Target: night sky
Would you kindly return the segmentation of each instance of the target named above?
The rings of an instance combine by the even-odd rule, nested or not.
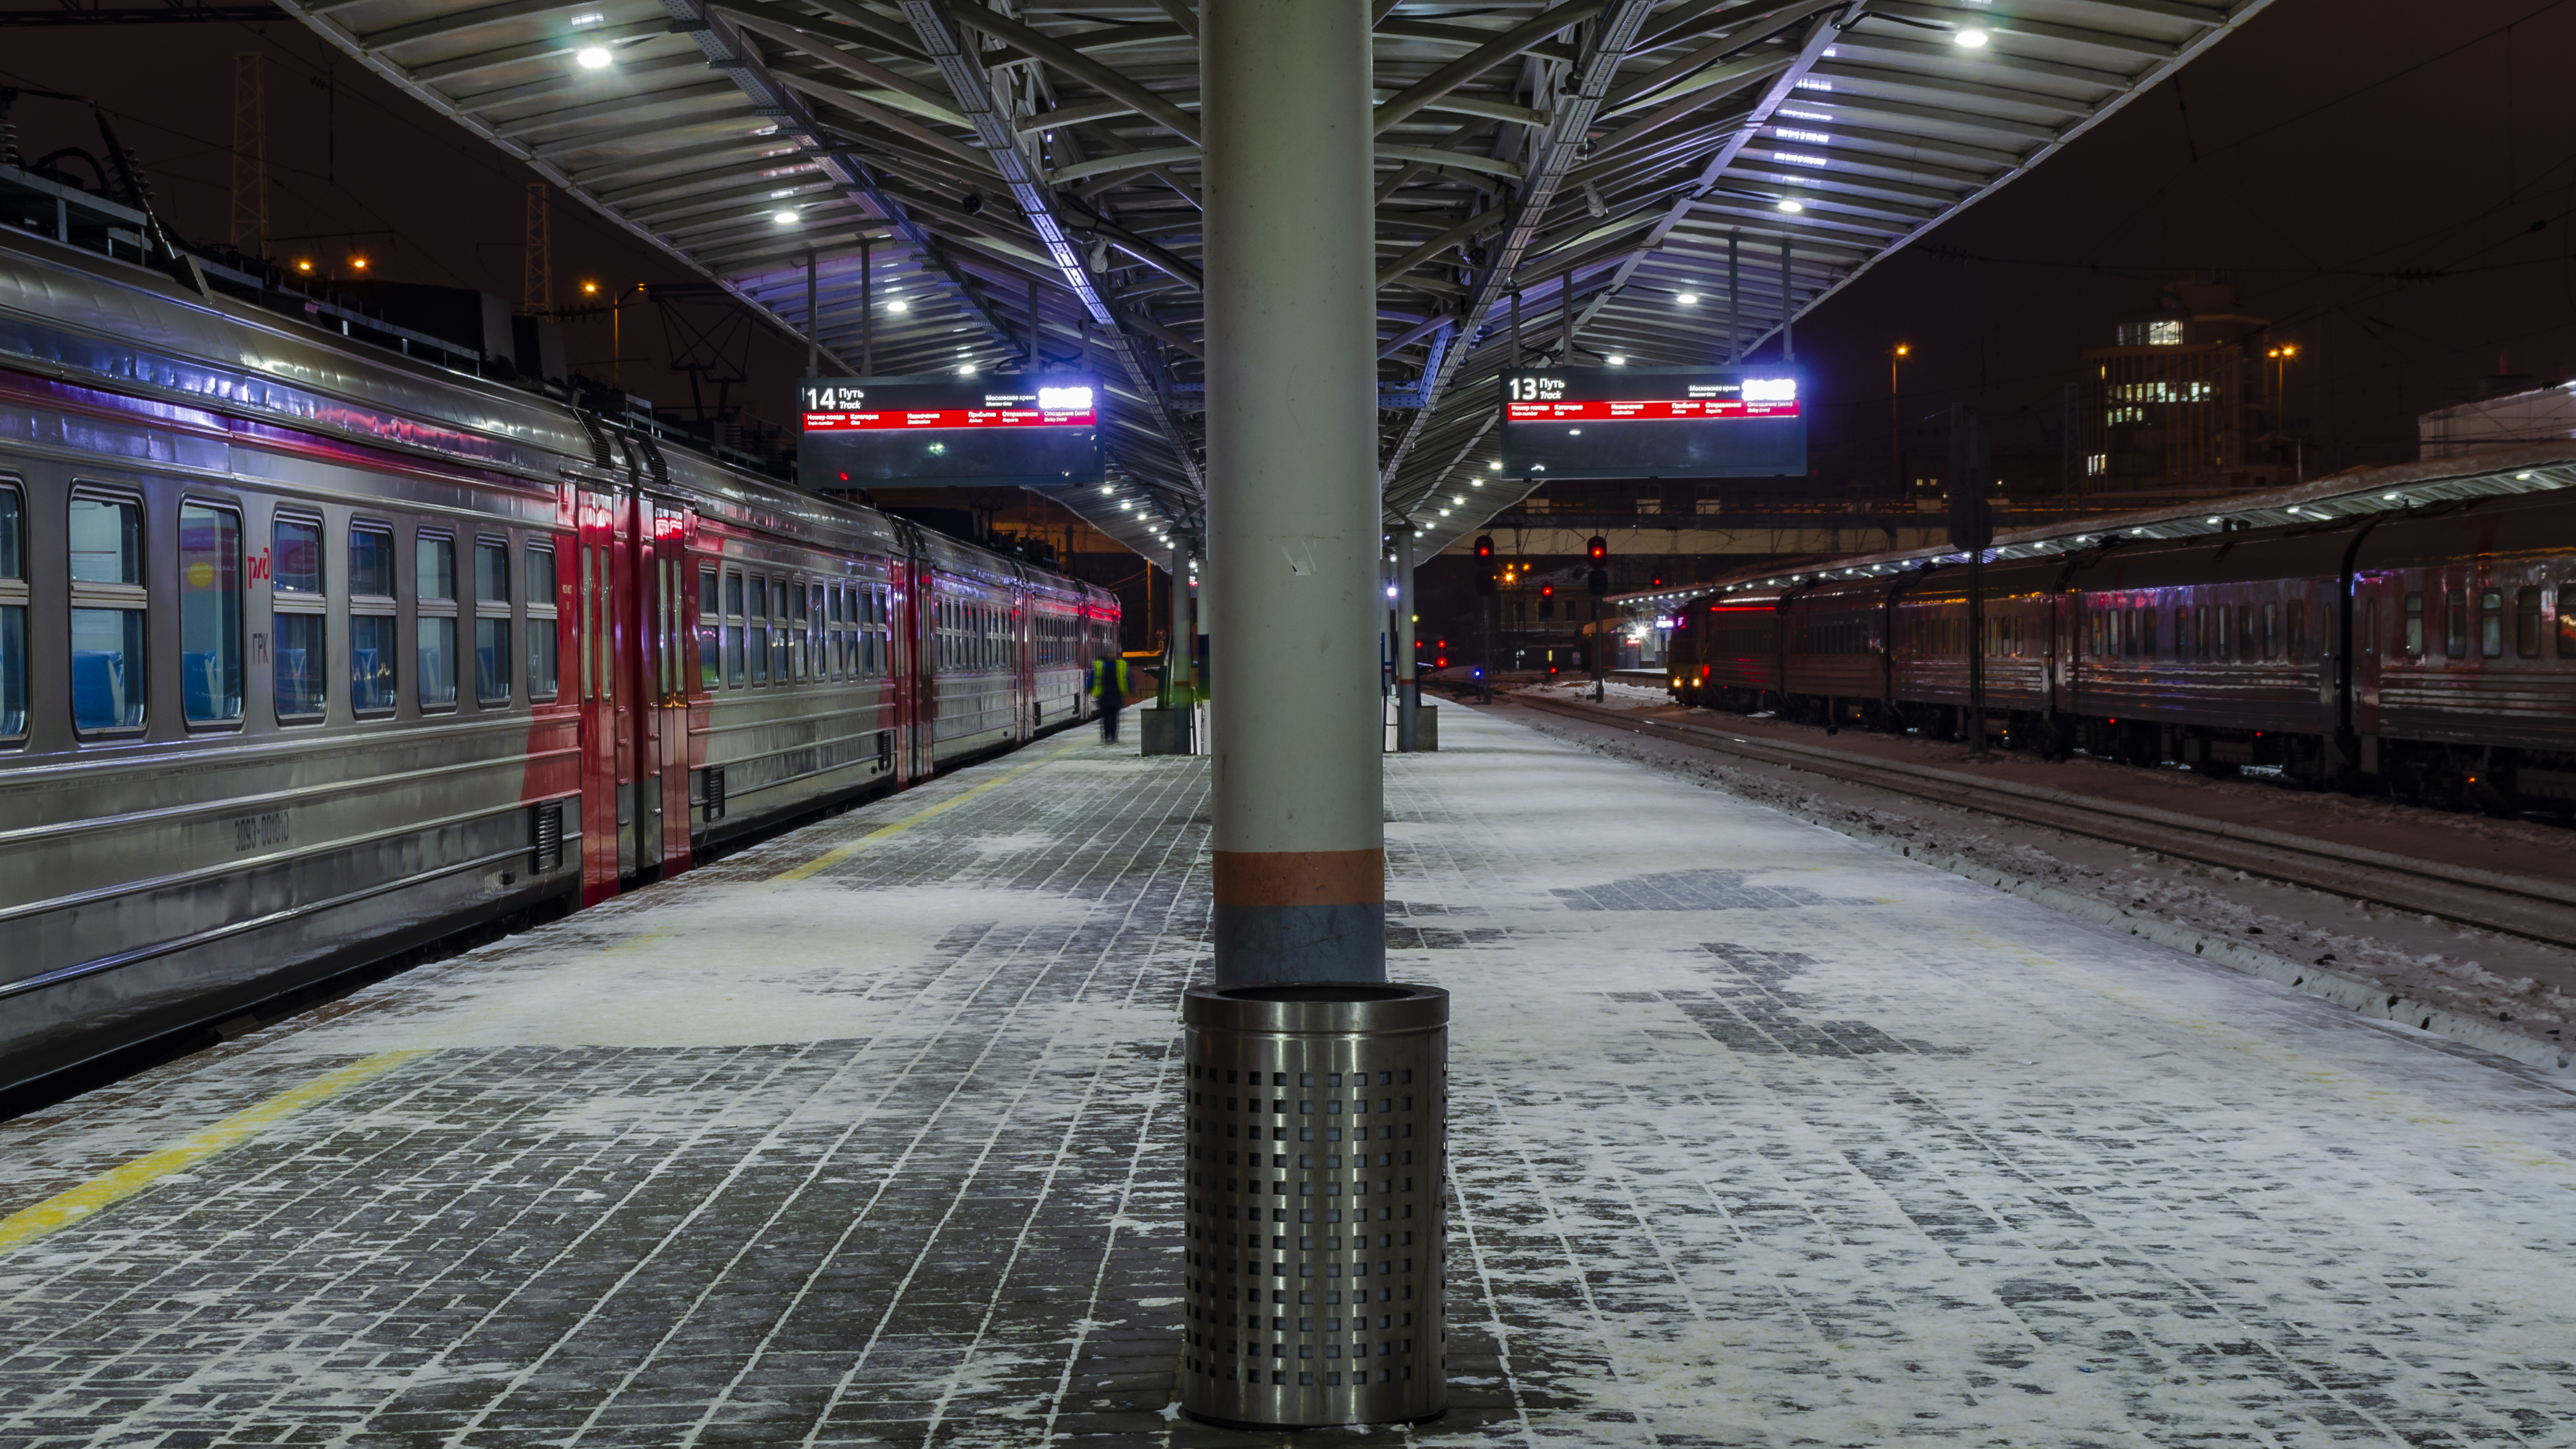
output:
[[[2290,431],[2310,444],[2309,474],[2412,457],[2415,413],[2471,396],[2500,361],[2545,383],[2576,375],[2576,89],[2564,80],[2576,50],[2576,5],[2566,0],[2279,0],[2236,34],[2021,179],[1851,285],[1801,323],[1798,352],[1815,370],[1817,472],[1825,479],[1888,480],[1888,347],[1911,344],[1899,410],[1917,420],[1965,402],[1993,424],[1999,449],[2052,453],[2078,352],[2110,343],[2115,323],[2153,311],[2161,282],[2214,272],[2238,286],[2244,311],[2273,319],[2304,355],[2290,371]],[[263,26],[194,25],[11,31],[0,81],[94,96],[109,108],[149,170],[168,218],[186,237],[226,235],[233,52],[258,49],[270,58],[271,231],[281,256],[310,255],[326,268],[363,249],[376,276],[479,288],[518,299],[524,184],[532,175],[283,19]],[[583,277],[608,284],[693,279],[676,262],[560,196],[554,212],[558,301]],[[626,383],[667,406],[688,401],[651,309],[636,309],[625,326]],[[802,346],[763,328],[749,347],[753,412],[783,420]],[[20,103],[21,148],[32,158],[63,145],[97,146],[85,110],[29,99]],[[612,351],[605,321],[572,329],[574,366],[606,377]]]

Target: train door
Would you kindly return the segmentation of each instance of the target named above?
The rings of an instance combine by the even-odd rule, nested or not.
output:
[[[632,756],[631,743],[621,738],[616,700],[617,614],[613,581],[621,498],[615,491],[590,484],[579,491],[573,576],[577,593],[575,684],[580,708],[582,769],[582,875],[585,906],[614,896],[633,852],[631,804],[619,786],[626,773],[620,756]]]
[[[2350,587],[2350,626],[2352,633],[2347,660],[2351,673],[2351,728],[2360,738],[2363,771],[2378,774],[2378,739],[2381,729],[2382,667],[2388,649],[2422,646],[2424,623],[2421,592],[2413,595],[2417,608],[2411,618],[2405,613],[2402,575],[2391,572],[2355,572]]]
[[[937,650],[939,601],[935,594],[933,570],[917,557],[903,565],[905,607],[903,625],[911,657],[908,678],[908,702],[904,712],[907,755],[907,783],[918,782],[932,774],[940,681]]]
[[[694,518],[682,505],[658,499],[652,505],[651,551],[646,561],[652,617],[653,658],[645,668],[647,709],[652,741],[645,789],[656,796],[660,818],[660,868],[663,878],[687,869],[691,863],[688,787],[693,760],[688,675],[695,666],[695,597],[688,557]]]
[[[1035,593],[1026,567],[1014,564],[1012,568],[1013,581],[1009,597],[1009,636],[1016,739],[1023,743],[1034,739],[1038,722],[1036,713],[1038,697],[1033,652]]]

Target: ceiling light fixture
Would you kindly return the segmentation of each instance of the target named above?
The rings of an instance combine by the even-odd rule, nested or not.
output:
[[[612,64],[613,56],[605,46],[588,46],[576,51],[576,61],[583,69],[594,70],[604,69]]]
[[[786,226],[795,224],[798,220],[798,213],[791,209],[783,209],[774,213],[771,218],[774,224]]]
[[[1805,206],[1794,198],[1782,198],[1778,203],[1778,210],[1784,213],[1795,214],[1803,212]]]
[[[1990,38],[1987,31],[1972,26],[1961,28],[1954,36],[1954,43],[1963,48],[1974,49],[1984,47]]]

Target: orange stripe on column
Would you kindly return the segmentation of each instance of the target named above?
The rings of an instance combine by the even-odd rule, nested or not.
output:
[[[1383,849],[1301,852],[1213,852],[1214,901],[1221,906],[1293,906],[1379,904],[1385,900],[1384,850]]]

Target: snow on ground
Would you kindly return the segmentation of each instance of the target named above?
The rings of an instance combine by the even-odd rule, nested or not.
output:
[[[1608,730],[1578,748],[1553,716],[1444,710],[1442,752],[1386,759],[1389,972],[1451,990],[1447,1417],[1327,1438],[1372,1445],[2070,1445],[2576,1444],[2565,1305],[2576,1298],[2576,1100],[2535,1072],[2049,911],[1816,824],[1849,803],[1751,772],[1693,777]],[[1176,1417],[1183,1262],[1177,999],[1207,968],[1207,762],[1083,747],[871,846],[869,833],[977,786],[973,770],[436,966],[0,1133],[0,1180],[57,1175],[112,1148],[167,1142],[364,1052],[418,1054],[64,1230],[0,1252],[0,1444],[266,1443],[610,1446],[754,1443],[1278,1449],[1285,1437],[1214,1430]],[[2144,891],[2177,883],[2116,853],[2081,868]]]
[[[2025,878],[2256,947],[2287,959],[2373,978],[2404,995],[2561,1045],[2576,1039],[2576,950],[2481,930],[2085,837],[1950,808],[1918,799],[1557,716],[1532,713],[1518,717],[1535,728],[1614,756],[1644,762],[1727,792],[1860,833],[1889,846],[1934,848]],[[2347,838],[2384,843],[2403,839],[2409,821],[2423,829],[2422,813],[2389,802],[2305,792],[2285,800],[2320,818],[2323,831],[2342,820],[2356,828]],[[2526,850],[2547,829],[2522,822],[2443,816],[2439,828]],[[2218,794],[2269,789],[2157,771],[2156,787]],[[2098,773],[2114,782],[2141,773],[2101,762],[2077,761],[2060,787],[2079,792],[2101,783],[2083,777]],[[1958,747],[1904,741],[1923,763],[1955,764]],[[2166,808],[2190,809],[2186,802],[2159,801]]]

